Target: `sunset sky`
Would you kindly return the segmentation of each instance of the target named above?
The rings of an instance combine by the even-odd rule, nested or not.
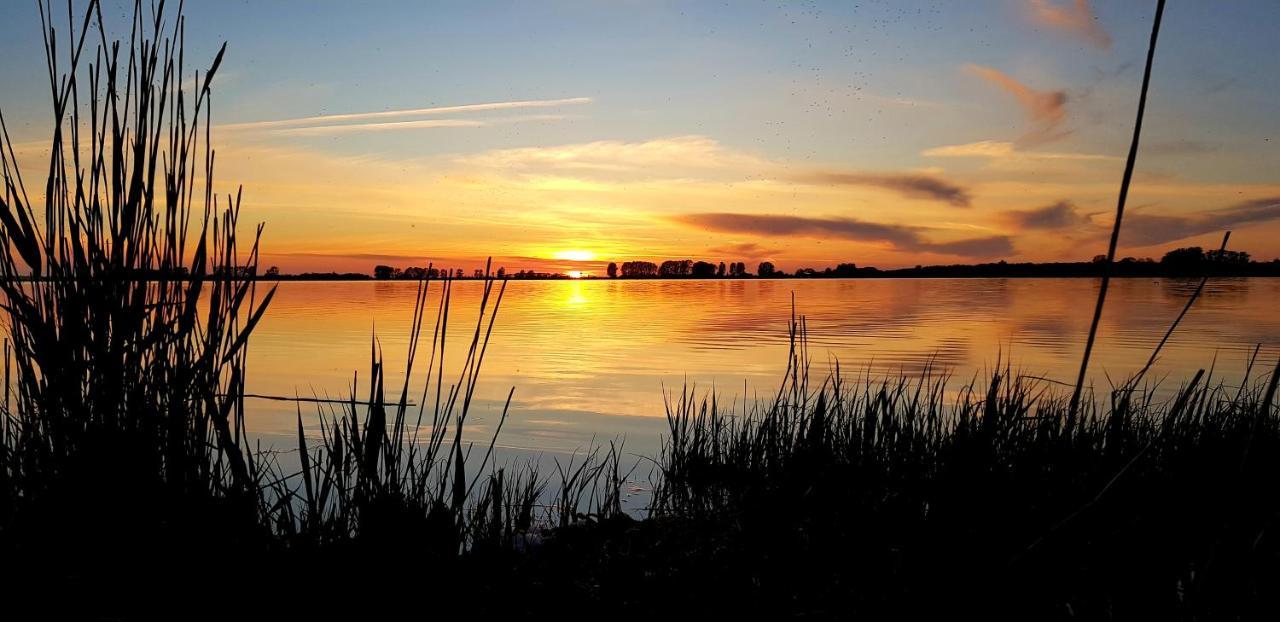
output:
[[[214,134],[221,183],[244,185],[244,220],[267,222],[263,263],[287,271],[371,271],[374,263],[474,268],[488,255],[509,269],[601,271],[609,260],[682,258],[775,263],[786,269],[850,262],[883,267],[997,260],[1080,260],[1104,252],[1132,123],[1154,1],[1005,0],[952,2],[625,2],[188,2],[187,59],[203,70],[224,40],[229,52],[214,83]],[[1170,2],[1161,34],[1145,131],[1120,253],[1156,257],[1173,246],[1212,245],[1230,227],[1233,246],[1266,260],[1280,255],[1280,66],[1280,2]],[[0,102],[17,148],[37,167],[49,131],[48,93],[35,2],[7,3],[0,29]],[[106,2],[124,35],[124,4]]]

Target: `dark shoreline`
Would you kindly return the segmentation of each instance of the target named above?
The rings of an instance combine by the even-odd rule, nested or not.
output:
[[[662,281],[681,282],[762,281],[814,281],[903,280],[956,280],[1011,279],[1021,280],[1040,279],[1053,280],[1076,279],[1101,279],[1101,275],[1011,275],[902,275],[815,277],[786,277],[682,278],[660,277],[615,278],[601,277],[563,278],[547,277],[506,279],[512,281],[638,282]],[[347,277],[325,278],[298,278],[291,275],[282,275],[278,277],[257,277],[251,280],[265,283],[288,282],[418,282],[413,279],[383,279]],[[1160,274],[1150,275],[1130,274],[1110,275],[1114,279],[1175,279],[1179,280],[1201,278],[1204,274]],[[1280,274],[1211,274],[1211,278],[1277,278]],[[185,277],[170,279],[129,279],[134,282],[148,281],[188,282],[194,280]],[[455,277],[451,281],[468,281],[485,282],[485,278]],[[37,279],[23,278],[18,282],[49,282],[53,279]],[[209,277],[202,280],[206,282],[225,280]]]
[[[874,267],[856,267],[850,263],[822,270],[801,269],[792,274],[776,272],[763,276],[748,273],[722,276],[688,275],[621,275],[614,277],[589,275],[573,278],[566,274],[497,271],[496,280],[527,281],[678,281],[865,279],[1018,279],[1041,278],[1163,278],[1174,279],[1210,277],[1219,278],[1280,277],[1280,258],[1266,262],[1222,263],[1207,261],[1172,263],[1126,259],[1109,265],[1104,262],[1006,263],[936,265],[882,270]],[[280,274],[255,274],[242,272],[233,275],[206,274],[201,281],[251,280],[270,282],[291,281],[418,281],[422,278],[462,281],[483,281],[495,276],[476,271],[480,276],[469,273],[449,276],[425,275],[396,276],[385,278],[358,272],[339,272]],[[119,280],[184,282],[193,280],[188,273],[180,270],[135,273],[138,277]],[[27,276],[16,279],[20,281],[47,280]]]
[[[1273,277],[1280,276],[1280,260],[1232,264],[1221,264],[1208,261],[1173,265],[1164,262],[1124,260],[1108,265],[1102,262],[1012,263],[937,265],[882,270],[874,267],[853,268],[851,263],[821,271],[802,269],[795,274],[776,273],[765,276],[746,274],[738,276],[585,276],[575,279],[563,274],[507,274],[507,280],[659,281],[785,280],[830,279],[943,278],[956,279],[979,278],[1100,278],[1107,272],[1111,278],[1130,278]],[[317,273],[283,274],[273,278],[280,280],[315,281],[342,280],[417,280],[413,278],[380,279],[356,273],[339,274]],[[484,280],[481,276],[453,276],[453,280]],[[260,276],[258,280],[272,280]]]

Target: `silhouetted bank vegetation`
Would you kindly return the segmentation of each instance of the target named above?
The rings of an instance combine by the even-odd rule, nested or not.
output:
[[[610,262],[605,271],[606,278],[636,279],[849,278],[1041,278],[1100,277],[1107,268],[1104,255],[1087,262],[1012,263],[1004,261],[990,263],[917,266],[910,268],[884,269],[847,262],[824,268],[799,268],[789,273],[766,261],[758,263],[753,274],[745,262],[715,263],[688,259],[664,261],[660,264],[648,261]],[[1110,276],[1168,278],[1204,276],[1268,277],[1280,276],[1280,258],[1265,262],[1252,261],[1248,252],[1214,249],[1206,251],[1200,247],[1186,247],[1169,251],[1160,259],[1126,257],[1110,264]],[[412,267],[401,269],[385,265],[375,266],[372,278],[380,280],[418,280],[424,278],[483,279],[483,271],[478,269],[468,273],[461,269],[443,269]],[[274,278],[285,280],[363,280],[371,277],[363,274],[327,274],[279,275],[278,270]],[[569,274],[523,270],[508,274],[500,267],[498,278],[538,280],[569,279]],[[601,278],[593,274],[583,278]]]
[[[685,391],[668,398],[669,434],[657,463],[661,472],[652,510],[661,535],[637,529],[625,545],[651,566],[635,572],[634,579],[657,575],[665,593],[706,604],[701,595],[672,586],[688,580],[713,595],[712,609],[771,610],[826,616],[909,618],[980,612],[986,619],[1232,619],[1262,617],[1280,612],[1280,539],[1274,531],[1280,496],[1273,488],[1280,469],[1280,422],[1274,405],[1280,364],[1227,386],[1203,371],[1159,400],[1138,377],[1073,410],[1065,392],[1006,366],[956,391],[944,374],[928,371],[916,378],[831,375],[812,386],[802,320],[793,325],[791,364],[774,399],[728,405],[712,395]]]
[[[913,277],[949,277],[954,278],[977,277],[1098,277],[1108,268],[1112,277],[1142,277],[1247,276],[1280,276],[1280,259],[1264,262],[1251,261],[1248,253],[1217,249],[1206,251],[1199,247],[1186,247],[1167,252],[1159,261],[1148,258],[1126,257],[1110,264],[1106,269],[1105,255],[1088,262],[1034,263],[1015,263],[1001,262],[971,265],[918,266],[913,268],[879,271],[872,268],[860,276]],[[812,276],[825,276],[815,272]]]
[[[715,263],[687,259],[665,261],[660,264],[647,261],[632,261],[608,264],[604,277],[589,274],[578,278],[666,279],[823,278],[1041,278],[1098,277],[1102,275],[1105,256],[1099,256],[1088,262],[1012,263],[1001,261],[992,263],[919,266],[908,268],[884,269],[847,263],[825,268],[799,268],[789,273],[767,261],[758,263],[753,274],[745,262]],[[1248,252],[1186,247],[1170,251],[1160,259],[1126,257],[1110,265],[1111,276],[1167,278],[1203,276],[1267,277],[1280,276],[1280,258],[1265,262],[1252,261]],[[444,269],[412,266],[402,269],[387,265],[376,265],[372,273],[346,272],[321,272],[283,273],[275,265],[258,274],[256,266],[220,267],[204,279],[249,278],[271,281],[324,281],[397,280],[416,281],[424,279],[483,280],[487,278],[484,269]],[[133,270],[120,278],[151,280],[186,280],[191,276],[185,266]],[[564,273],[529,270],[508,271],[499,267],[495,277],[518,280],[564,280],[574,278]]]
[[[905,278],[1073,277],[1099,277],[1103,274],[1105,255],[1088,262],[1016,263],[1001,261],[992,263],[919,266],[910,268],[882,269],[870,266],[859,266],[852,262],[824,268],[801,268],[789,273],[779,269],[771,262],[759,262],[754,274],[748,271],[745,263],[737,262],[716,266],[707,262],[688,260],[668,260],[659,265],[646,261],[628,261],[616,269],[617,264],[610,264],[609,276],[619,278]],[[1248,253],[1228,250],[1205,250],[1200,247],[1186,247],[1167,252],[1159,261],[1148,258],[1127,257],[1110,264],[1111,275],[1122,277],[1181,277],[1210,275],[1217,276],[1280,276],[1280,259],[1264,262],[1252,261]]]

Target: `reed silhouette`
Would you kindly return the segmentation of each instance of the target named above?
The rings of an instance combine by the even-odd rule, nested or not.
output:
[[[36,596],[71,589],[92,615],[124,614],[166,592],[196,599],[205,589],[187,576],[194,572],[250,574],[238,567],[245,558],[346,543],[389,542],[413,534],[429,552],[451,559],[480,540],[495,540],[529,523],[529,495],[539,490],[534,471],[488,480],[468,473],[462,433],[492,326],[477,324],[459,380],[441,392],[449,284],[445,278],[432,354],[437,392],[429,423],[408,421],[407,383],[397,399],[384,400],[382,362],[375,350],[368,401],[334,412],[319,448],[310,448],[299,429],[303,473],[283,473],[273,450],[256,449],[245,429],[246,400],[260,397],[244,393],[246,347],[276,290],[257,279],[259,224],[247,245],[241,243],[240,194],[217,193],[211,128],[212,82],[227,50],[224,44],[206,71],[189,75],[183,64],[184,16],[136,2],[127,42],[108,41],[101,3],[93,0],[81,15],[39,2],[54,120],[46,180],[33,201],[2,115],[3,194],[0,204],[0,279],[6,324],[6,390],[0,430],[0,545],[5,583],[29,592],[28,603],[67,607],[73,602]],[[423,281],[414,326],[420,330],[428,286]],[[580,496],[594,490],[584,483],[568,514],[580,511]],[[483,320],[495,279],[487,274]],[[507,500],[519,496],[524,512],[510,512]],[[430,427],[430,438],[419,444],[419,431]]]
[[[1138,103],[1132,138],[1119,191],[1116,212],[1103,267],[1099,292],[1070,405],[1073,410],[1078,407],[1086,376],[1093,346],[1095,342],[1111,278],[1111,267],[1115,260],[1119,238],[1121,232],[1125,207],[1138,155],[1142,126],[1151,78],[1160,27],[1165,7],[1165,0],[1157,0]]]
[[[654,517],[682,524],[693,534],[655,557],[677,561],[664,588],[683,602],[713,610],[776,611],[838,617],[861,615],[907,617],[975,612],[989,617],[1119,619],[1190,617],[1209,619],[1250,617],[1277,611],[1275,560],[1280,548],[1271,530],[1280,502],[1271,485],[1280,475],[1280,426],[1274,403],[1280,364],[1235,386],[1215,381],[1203,370],[1166,400],[1154,399],[1155,386],[1133,379],[1098,400],[1086,391],[1080,402],[1044,381],[998,365],[982,383],[972,382],[954,390],[945,373],[927,369],[921,377],[844,377],[838,367],[817,386],[810,385],[804,318],[793,321],[790,362],[778,394],[770,400],[732,405],[687,389],[668,400],[670,432],[658,461],[662,474],[654,499]],[[679,584],[702,576],[696,592]]]
[[[270,303],[275,288],[259,291],[256,275],[259,227],[246,247],[237,235],[240,196],[214,193],[214,152],[209,143],[210,86],[225,53],[225,45],[204,73],[186,74],[182,66],[183,24],[181,17],[165,25],[162,4],[151,21],[135,10],[127,48],[106,40],[101,5],[92,1],[81,18],[39,3],[54,118],[46,180],[29,192],[8,129],[1,116],[4,191],[0,206],[0,276],[9,346],[0,463],[0,510],[5,526],[4,546],[13,558],[61,565],[71,575],[96,571],[78,568],[132,555],[161,559],[190,554],[193,548],[251,541],[265,536],[258,490],[263,473],[246,439],[242,396],[247,340]],[[150,572],[165,572],[160,562]]]

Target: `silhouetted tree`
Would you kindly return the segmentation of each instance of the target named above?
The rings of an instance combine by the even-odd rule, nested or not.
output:
[[[505,267],[500,267],[497,271],[497,278],[499,279],[503,279],[507,276],[506,275]]]
[[[246,279],[256,277],[256,266],[248,265],[250,266],[236,266],[238,267],[223,266],[214,270],[213,275],[218,278],[227,278]]]
[[[1175,249],[1168,252],[1163,256],[1160,262],[1164,266],[1172,268],[1182,268],[1195,267],[1201,264],[1205,258],[1202,247],[1187,247]]]
[[[858,271],[856,264],[852,263],[840,263],[835,269],[830,272],[832,276],[845,278],[855,276],[857,275]]]
[[[662,263],[658,270],[658,275],[664,277],[685,277],[690,275],[692,271],[693,261],[687,259],[683,260],[669,260]]]
[[[398,271],[394,267],[386,265],[376,265],[374,269],[374,278],[381,280],[394,279]]]
[[[1237,268],[1246,268],[1250,266],[1250,254],[1243,251],[1219,250],[1213,249],[1206,252],[1200,247],[1184,247],[1169,251],[1160,260],[1161,267],[1168,273],[1196,272],[1202,270],[1210,270],[1216,272]]]
[[[279,267],[272,266],[265,272],[264,276],[268,278],[275,278],[279,277],[280,273]]]
[[[1118,261],[1117,264],[1121,269],[1121,273],[1134,273],[1133,271],[1144,265],[1154,265],[1155,261],[1150,258],[1139,258],[1128,256]]]
[[[722,260],[718,265],[716,276],[720,277],[724,277],[726,274],[726,265]]]
[[[1213,249],[1204,254],[1206,261],[1216,264],[1237,265],[1247,265],[1250,261],[1250,253],[1242,251],[1222,250]]]
[[[764,261],[759,263],[757,270],[757,275],[762,278],[767,278],[775,276],[776,270],[774,264],[768,261]]]
[[[716,265],[703,261],[697,261],[692,266],[691,271],[691,275],[696,278],[710,278],[716,276]]]
[[[652,262],[644,261],[630,261],[622,264],[621,269],[621,276],[625,278],[635,278],[652,277],[658,275],[658,266]]]
[[[607,267],[607,274],[609,278],[616,278],[618,275],[618,266],[615,262],[610,262]]]

